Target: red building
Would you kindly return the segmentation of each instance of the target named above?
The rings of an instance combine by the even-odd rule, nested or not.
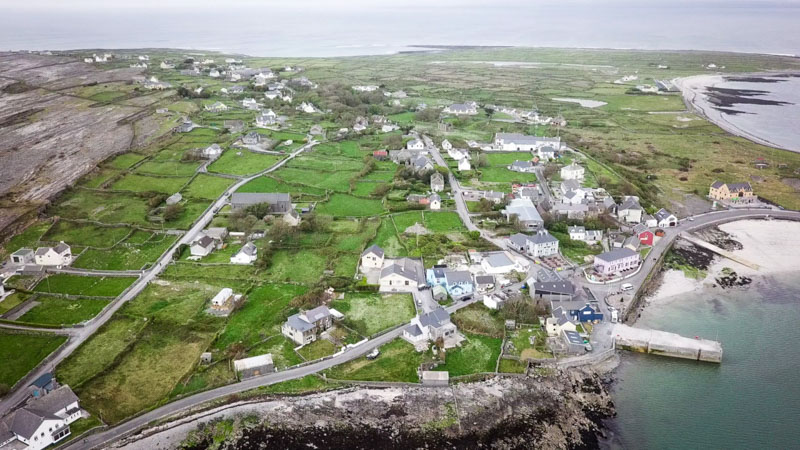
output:
[[[645,224],[638,224],[632,229],[642,245],[647,245],[652,246],[654,241],[654,233],[648,229]]]

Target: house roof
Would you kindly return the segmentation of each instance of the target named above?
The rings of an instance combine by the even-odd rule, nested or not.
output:
[[[490,266],[495,267],[501,267],[510,265],[514,265],[510,258],[501,252],[497,252],[499,253],[494,253],[489,256],[485,259]]]
[[[662,208],[654,214],[654,217],[660,222],[664,220],[668,220],[668,218],[673,215],[666,210],[666,209]]]
[[[257,248],[255,244],[251,242],[247,242],[239,251],[238,253],[243,253],[248,256],[255,256],[257,253]]]
[[[395,275],[399,275],[418,283],[424,280],[421,262],[407,258],[401,258],[391,262],[388,266],[384,267],[381,272],[381,278],[395,274]]]
[[[568,233],[585,233],[586,231],[585,227],[583,226],[569,226],[568,229]]]
[[[443,183],[444,179],[442,175],[438,172],[436,172],[432,175],[431,176],[431,182],[438,182]]]
[[[491,199],[503,199],[505,195],[503,192],[495,191],[485,191],[484,194],[484,198]]]
[[[58,254],[62,254],[65,252],[70,250],[70,247],[62,241],[57,245],[54,248],[54,252],[55,250]]]
[[[78,401],[78,397],[74,393],[66,384],[52,391],[46,395],[35,399],[31,401],[23,408],[33,411],[38,412],[42,414],[51,416],[64,409],[68,406]]]
[[[512,165],[513,168],[523,169],[530,168],[534,165],[529,161],[522,161],[516,160]]]
[[[428,165],[432,163],[430,161],[427,157],[423,156],[418,156],[413,162],[415,166],[419,168],[423,168]]]
[[[528,237],[529,241],[533,242],[535,244],[540,244],[556,242],[559,240],[553,236],[545,230],[541,230],[532,236]]]
[[[508,238],[511,243],[518,247],[526,247],[529,239],[529,236],[521,233],[517,233],[515,234],[508,237]]]
[[[266,203],[273,204],[283,202],[291,202],[290,194],[286,193],[237,193],[232,194],[231,199],[231,203],[248,204],[255,204]]]
[[[472,284],[472,274],[468,271],[456,271],[446,270],[444,274],[445,276],[446,282],[448,285],[464,283]]]
[[[325,318],[331,315],[331,313],[328,307],[324,305],[322,305],[305,312],[305,316],[312,322],[316,322]]]
[[[638,236],[643,233],[649,230],[646,224],[642,223],[639,224],[635,225],[633,228],[633,233]]]
[[[233,294],[233,290],[230,288],[223,288],[212,298],[211,302],[212,304],[221,303],[229,299]]]
[[[381,258],[384,257],[384,253],[383,249],[378,246],[373,244],[373,245],[369,247],[362,252],[362,256],[364,256],[368,254],[373,253],[379,257]]]
[[[441,202],[441,198],[437,193],[433,193],[429,198],[429,199],[431,202],[438,201],[436,202]]]
[[[287,318],[287,324],[293,329],[302,332],[312,329],[314,325],[301,318],[301,313],[296,314],[292,315]]]
[[[30,386],[34,386],[40,388],[46,386],[52,382],[53,378],[53,376],[51,372],[46,372],[31,383]]]
[[[494,284],[495,280],[494,276],[490,275],[479,275],[475,277],[475,279],[476,283],[480,285],[490,284]]]
[[[416,337],[422,335],[422,331],[416,324],[412,324],[405,329],[405,332],[409,334],[414,337]]]
[[[513,199],[506,208],[506,214],[511,215],[516,215],[520,221],[524,222],[529,221],[543,221],[537,209],[529,199]]]
[[[567,340],[569,344],[582,345],[584,344],[583,339],[584,338],[581,338],[580,334],[574,331],[568,330],[564,330],[563,335],[564,333],[565,340]]]
[[[36,256],[43,256],[47,254],[51,249],[51,247],[38,247],[35,253]]]
[[[191,244],[194,245],[198,245],[204,248],[207,248],[213,244],[214,242],[213,238],[210,237],[206,235],[203,235],[202,237],[196,240]]]
[[[504,143],[525,144],[537,144],[541,142],[545,142],[548,138],[542,138],[534,136],[525,135],[520,133],[496,133],[495,139],[500,139],[504,141]]]
[[[535,292],[542,292],[554,294],[574,295],[574,285],[569,281],[558,281],[556,282],[535,282],[533,285]]]
[[[620,205],[618,209],[619,211],[626,210],[643,210],[639,203],[637,199],[633,197],[629,197],[623,201]]]
[[[595,256],[596,259],[600,259],[607,262],[615,261],[636,255],[638,253],[628,248],[621,248],[606,252]]]
[[[33,254],[34,252],[32,249],[28,248],[20,248],[20,249],[16,251],[11,255],[20,256],[25,256]]]
[[[424,327],[429,327],[438,328],[450,322],[450,315],[443,307],[439,307],[434,310],[420,316],[419,315],[419,320],[420,324]]]
[[[580,189],[580,185],[578,181],[573,179],[568,179],[570,180],[563,180],[561,184],[562,190],[569,191],[574,191]]]

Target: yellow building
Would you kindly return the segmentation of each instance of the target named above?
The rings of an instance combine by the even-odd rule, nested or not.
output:
[[[710,187],[709,193],[709,197],[714,200],[733,202],[751,202],[757,199],[749,182],[739,183],[723,183],[719,181],[715,181]]]

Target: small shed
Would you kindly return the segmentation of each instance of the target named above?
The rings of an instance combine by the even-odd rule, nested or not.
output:
[[[210,364],[212,361],[212,353],[210,352],[203,352],[201,355],[201,363],[204,364]]]
[[[180,193],[176,193],[166,198],[166,203],[169,207],[169,205],[173,205],[178,203],[182,200],[182,196]]]
[[[434,387],[447,387],[449,384],[449,371],[422,371],[421,378],[421,382],[423,386]]]
[[[447,293],[446,288],[440,285],[435,285],[432,289],[432,293],[433,299],[437,301],[441,301],[446,299],[448,294]]]
[[[264,354],[234,361],[234,369],[239,375],[241,379],[245,379],[270,373],[274,372],[274,366],[272,356],[271,354]]]

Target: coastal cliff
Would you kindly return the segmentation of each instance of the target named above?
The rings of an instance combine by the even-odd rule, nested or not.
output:
[[[471,448],[478,447],[504,449],[531,448],[557,448],[572,449],[597,448],[602,420],[615,414],[605,380],[595,373],[579,369],[530,377],[496,378],[481,382],[456,384],[445,388],[428,388],[419,386],[359,387],[295,397],[270,397],[258,402],[234,407],[192,422],[190,430],[178,427],[124,443],[125,448],[161,448],[178,446],[185,449],[330,448]]]

